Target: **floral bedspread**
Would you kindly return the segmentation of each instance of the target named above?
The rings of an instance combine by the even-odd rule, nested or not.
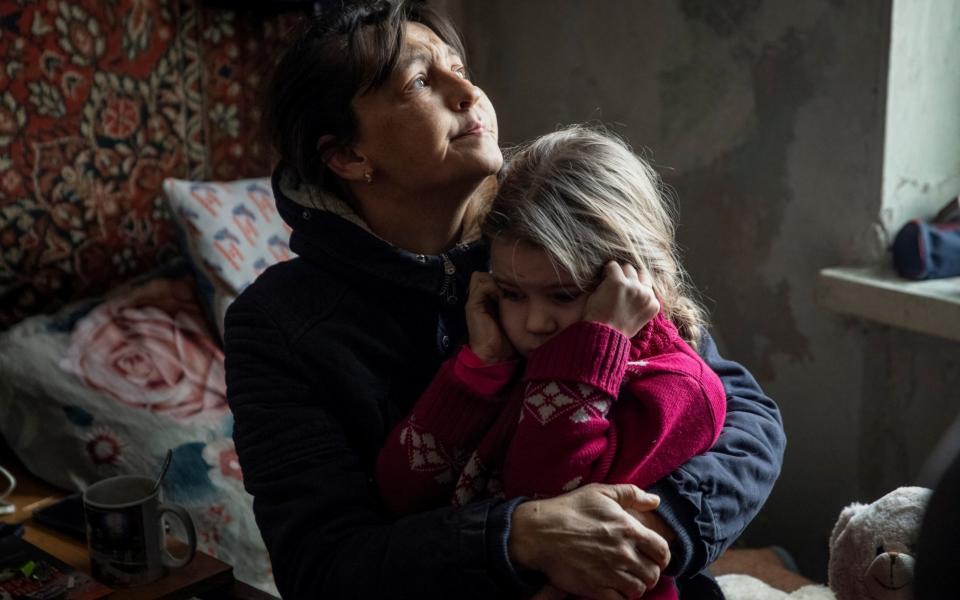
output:
[[[252,514],[252,498],[243,490],[243,478],[231,436],[233,421],[225,399],[223,355],[195,300],[193,280],[180,266],[166,273],[120,289],[103,299],[69,306],[56,315],[31,317],[0,336],[0,433],[34,474],[60,487],[79,490],[107,476],[118,474],[156,474],[167,449],[173,449],[173,460],[163,487],[163,498],[186,506],[196,524],[199,549],[234,565],[236,577],[275,594],[268,558]]]

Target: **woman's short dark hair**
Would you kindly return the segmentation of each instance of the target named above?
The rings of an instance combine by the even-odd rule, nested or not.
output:
[[[276,64],[267,93],[265,116],[265,132],[282,159],[297,171],[301,179],[337,194],[342,192],[339,180],[324,165],[323,156],[338,146],[352,142],[358,124],[351,105],[354,97],[382,86],[392,74],[402,47],[405,22],[418,22],[429,28],[465,60],[461,38],[450,21],[433,10],[422,0],[337,0],[325,2],[321,13],[305,22],[302,30]],[[329,134],[334,137],[318,147],[318,139]]]

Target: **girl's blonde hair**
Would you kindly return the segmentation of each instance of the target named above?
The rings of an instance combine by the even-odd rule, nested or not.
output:
[[[646,267],[651,274],[654,290],[661,303],[663,314],[675,324],[684,340],[696,348],[706,324],[706,312],[695,299],[695,291],[679,261],[675,241],[674,210],[662,188],[659,175],[621,140],[611,134],[581,125],[575,125],[541,137],[514,150],[501,176],[501,186],[482,224],[483,234],[489,238],[523,242],[545,250],[556,268],[569,272],[583,291],[596,285],[603,266],[610,260]]]

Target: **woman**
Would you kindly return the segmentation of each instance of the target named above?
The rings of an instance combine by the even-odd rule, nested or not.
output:
[[[547,500],[484,501],[392,520],[377,496],[373,476],[377,454],[389,431],[404,415],[465,333],[463,303],[471,273],[487,266],[487,248],[478,241],[475,216],[487,200],[502,159],[497,143],[496,115],[486,96],[467,79],[461,43],[448,23],[419,2],[359,2],[323,14],[291,47],[276,67],[268,116],[274,141],[282,159],[273,176],[278,208],[292,229],[291,246],[299,258],[269,269],[234,302],[226,318],[227,394],[236,419],[234,438],[279,589],[285,597],[521,598],[549,581],[568,593],[597,598],[635,597],[656,582],[662,570],[677,577],[684,597],[701,597],[699,573],[738,535],[762,505],[779,471],[784,442],[778,410],[740,365],[721,359],[708,335],[700,342],[701,355],[722,379],[728,398],[728,418],[715,450],[694,459],[649,489],[659,500],[630,485],[593,485]]]

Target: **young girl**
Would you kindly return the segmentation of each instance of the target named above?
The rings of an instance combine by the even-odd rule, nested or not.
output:
[[[676,257],[673,223],[653,170],[618,139],[578,125],[540,138],[514,154],[482,230],[490,242],[491,273],[474,273],[466,309],[470,342],[442,368],[407,417],[393,430],[378,458],[377,479],[383,501],[397,515],[494,496],[549,497],[593,482],[626,483],[647,487],[714,443],[724,422],[725,394],[720,380],[691,347],[698,341],[705,321]],[[676,587],[667,577],[643,598],[677,598]]]

